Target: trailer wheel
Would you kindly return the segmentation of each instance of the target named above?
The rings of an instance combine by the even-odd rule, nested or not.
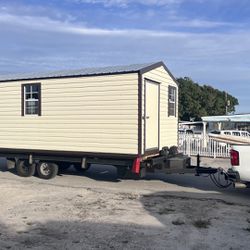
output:
[[[34,175],[35,173],[35,164],[28,164],[30,163],[26,160],[18,160],[16,164],[16,171],[19,176],[24,177],[30,177]]]
[[[37,172],[39,177],[43,179],[51,179],[55,177],[58,173],[58,165],[54,163],[46,162],[40,162],[37,166]]]

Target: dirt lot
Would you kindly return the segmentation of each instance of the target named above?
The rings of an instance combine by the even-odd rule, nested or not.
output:
[[[0,249],[176,249],[248,249],[250,236],[250,202],[249,198],[250,190],[221,190],[215,187],[208,178],[188,175],[150,175],[144,180],[116,180],[115,168],[104,166],[94,166],[84,176],[80,176],[72,169],[52,180],[46,181],[34,177],[28,178],[22,178],[15,175],[13,171],[4,171],[5,161],[0,161],[0,186],[1,190],[0,197],[1,210],[0,217]],[[227,167],[229,162],[225,160],[204,160],[203,164]]]

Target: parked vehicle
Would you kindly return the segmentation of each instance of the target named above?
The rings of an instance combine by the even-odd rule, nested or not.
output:
[[[232,148],[230,153],[231,157],[231,167],[228,171],[229,176],[230,178],[234,183],[236,187],[250,187],[250,144],[246,145],[232,145]]]

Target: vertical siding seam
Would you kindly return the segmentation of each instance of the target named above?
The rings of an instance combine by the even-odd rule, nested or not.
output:
[[[143,92],[144,100],[144,117],[143,122],[144,120],[144,125],[143,129],[144,133],[143,150],[144,154],[146,151],[146,81],[144,76],[143,80],[144,94]]]
[[[139,71],[138,73],[138,155],[141,156],[142,150],[142,75]]]
[[[159,83],[158,88],[158,150],[160,150],[161,140],[160,141],[161,133],[161,114],[160,116],[161,108],[161,102],[160,104],[161,96],[161,83]]]

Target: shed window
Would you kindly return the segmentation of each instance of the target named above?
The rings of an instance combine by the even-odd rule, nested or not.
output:
[[[176,87],[170,86],[169,85],[168,92],[168,116],[176,116]]]
[[[22,115],[41,115],[41,87],[40,83],[36,83],[38,84],[26,84],[22,85]]]

